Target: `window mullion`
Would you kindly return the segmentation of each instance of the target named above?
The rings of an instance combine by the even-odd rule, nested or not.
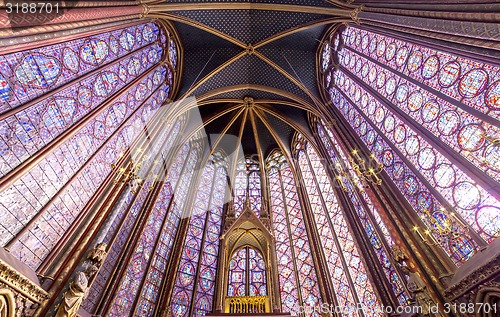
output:
[[[351,289],[351,293],[352,293],[355,301],[359,305],[360,301],[357,293],[347,264],[341,247],[334,229],[334,227],[329,214],[326,203],[323,196],[316,176],[308,155],[307,150],[303,149],[304,153],[310,169],[312,177],[313,177],[316,188],[318,192],[318,197],[320,198],[324,212],[330,228],[339,254],[339,258],[341,259],[343,267]],[[360,310],[358,314],[364,316],[363,310]]]

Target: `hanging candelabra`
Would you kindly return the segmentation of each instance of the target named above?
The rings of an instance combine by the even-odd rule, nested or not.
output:
[[[139,178],[139,173],[146,159],[146,155],[142,155],[136,162],[132,158],[129,163],[125,167],[121,167],[116,170],[117,164],[113,164],[111,165],[113,169],[116,169],[115,174],[116,174],[113,180],[113,184],[122,183],[126,183],[131,189],[131,193],[135,194],[143,182],[144,181],[140,176]],[[139,154],[143,151],[140,149],[137,150]],[[118,160],[119,160],[124,156],[121,154]]]
[[[430,246],[434,246],[440,244],[436,236],[444,239],[450,241],[460,238],[461,236],[468,235],[469,228],[452,210],[451,212],[447,211],[444,208],[432,214],[428,209],[424,210],[424,211],[431,224],[430,228],[425,229],[422,234],[419,227],[416,224],[413,229],[424,243]]]
[[[360,156],[358,149],[354,149],[350,152],[349,161],[357,176],[363,181],[371,183],[375,185],[382,185],[382,180],[379,175],[383,170],[383,166],[376,158],[375,154],[370,154],[368,158],[366,159]]]
[[[368,187],[368,182],[366,178],[360,176],[360,169],[359,165],[351,163],[352,167],[347,165],[347,171],[340,162],[337,162],[333,168],[335,179],[338,183],[341,189],[347,192],[349,185],[353,185],[357,187],[361,193],[364,193],[366,188]],[[381,179],[374,183],[379,185],[381,183]],[[349,158],[349,161],[352,162],[352,158]],[[368,171],[369,174],[373,172]]]

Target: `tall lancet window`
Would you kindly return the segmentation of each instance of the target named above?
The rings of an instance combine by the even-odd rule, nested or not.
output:
[[[171,243],[178,227],[171,225],[178,223],[180,218],[180,212],[186,200],[187,190],[192,179],[197,161],[201,154],[201,142],[189,142],[185,148],[189,149],[189,155],[182,154],[185,150],[181,149],[178,157],[185,160],[180,164],[183,168],[181,179],[176,172],[177,166],[172,166],[173,174],[168,176],[155,202],[154,206],[150,211],[138,241],[134,247],[134,250],[107,316],[152,316],[155,300],[158,295],[155,291],[159,289],[160,278],[165,274],[157,268],[162,266],[161,262],[169,258]],[[165,146],[169,149],[173,143],[165,142]],[[150,191],[146,186],[141,190]],[[162,141],[169,141],[171,138],[166,138]],[[155,256],[154,262],[149,261]],[[171,201],[174,193],[176,197]]]
[[[111,164],[116,162],[144,129],[170,94],[170,88],[174,80],[175,60],[168,60],[166,56],[176,56],[176,46],[170,45],[173,38],[162,24],[141,21],[110,29],[101,29],[83,37],[69,40],[59,38],[57,44],[40,41],[40,47],[0,56],[0,155],[0,244],[11,250],[11,254],[35,270],[43,270],[46,266],[45,260],[83,219],[85,207],[112,170]]]
[[[245,162],[242,160],[237,163],[237,167],[235,176],[235,180],[233,188],[234,192],[233,204],[236,217],[243,211],[244,205],[247,195],[248,184],[247,169]]]
[[[280,152],[274,152],[267,160],[267,168],[269,181],[271,209],[276,247],[276,253],[279,276],[281,303],[283,312],[289,312],[296,316],[305,316],[299,307],[319,307],[321,299],[316,270],[314,265],[308,236],[293,174],[291,168],[287,162],[285,156]],[[312,312],[309,316],[319,316],[319,312]]]
[[[245,201],[249,198],[251,209],[258,215],[260,215],[261,203],[261,174],[259,162],[248,157],[238,162],[236,170],[234,188],[234,196],[233,201],[236,218],[240,215],[244,208]]]
[[[323,165],[323,161],[311,145],[299,136],[296,144],[298,164],[304,183],[320,242],[328,268],[328,273],[334,288],[336,305],[346,309],[345,316],[384,316],[379,309],[379,302],[368,275],[364,264],[352,235],[343,210],[337,199],[332,183]],[[365,312],[357,309],[361,305],[366,308]]]
[[[189,223],[180,262],[170,303],[173,316],[202,316],[213,310],[216,271],[219,248],[219,241],[221,230],[223,205],[226,199],[227,179],[227,161],[220,153],[216,153],[209,160],[202,172],[193,207],[186,205],[184,210],[191,210]]]
[[[171,126],[166,126],[163,133],[158,136],[157,143],[162,147],[160,152],[143,166],[148,172],[144,186],[134,193],[132,189],[125,190],[120,198],[115,204],[102,229],[92,245],[103,242],[111,246],[106,258],[91,286],[89,293],[82,305],[87,312],[95,313],[98,303],[102,298],[107,284],[112,278],[113,273],[122,252],[126,249],[125,244],[130,235],[143,207],[153,181],[164,175],[163,159],[172,150],[172,146],[183,126],[183,120],[179,119]],[[186,143],[180,150],[174,161],[168,169],[168,174],[162,196],[165,203],[154,208],[167,209],[170,199],[167,194],[170,188],[175,191],[184,164],[189,168],[187,157],[190,152],[190,144]],[[169,257],[169,245],[161,249],[166,252],[161,255],[162,259],[153,261],[152,270],[160,263]],[[162,234],[160,243],[170,244],[164,239],[168,239],[177,231],[169,229],[167,223],[162,230],[169,230],[169,234]],[[176,213],[171,211],[168,216],[168,221],[175,221]],[[144,290],[149,289],[149,274],[147,274]],[[123,283],[132,282],[128,276]],[[189,177],[188,173],[184,173],[185,177]],[[155,296],[149,298],[154,301]],[[126,300],[127,296],[121,296]]]
[[[365,231],[378,257],[381,267],[385,274],[388,281],[391,285],[400,305],[405,306],[408,302],[409,298],[402,282],[406,279],[400,275],[390,254],[390,247],[395,244],[380,216],[378,209],[367,194],[360,179],[354,170],[347,156],[339,145],[335,136],[329,128],[321,123],[317,123],[317,129],[318,133],[321,140],[332,161],[337,182],[347,194],[351,201],[360,223]]]
[[[263,256],[259,250],[249,246],[246,246],[234,252],[229,263],[228,284],[227,296],[267,296],[266,265],[266,263]]]
[[[438,243],[456,264],[460,265],[474,254],[478,247],[500,236],[500,195],[490,188],[498,187],[500,164],[500,147],[493,141],[500,136],[500,128],[498,107],[500,70],[497,66],[404,41],[394,37],[385,36],[350,26],[330,35],[328,48],[324,47],[322,64],[323,84],[332,102],[367,146],[385,166],[391,178],[418,214],[429,233],[429,238]],[[334,59],[340,64],[334,67]]]

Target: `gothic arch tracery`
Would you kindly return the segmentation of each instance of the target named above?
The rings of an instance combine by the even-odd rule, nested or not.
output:
[[[445,251],[455,264],[459,265],[474,255],[479,246],[491,241],[498,235],[497,220],[499,215],[496,191],[496,160],[492,155],[499,149],[493,142],[497,134],[495,108],[488,100],[495,99],[496,71],[494,66],[432,48],[406,42],[394,37],[374,33],[358,27],[342,27],[327,36],[327,43],[322,47],[321,68],[322,84],[332,104],[346,119],[356,133],[382,164],[430,231],[433,238]],[[448,225],[457,235],[452,236],[440,234]]]

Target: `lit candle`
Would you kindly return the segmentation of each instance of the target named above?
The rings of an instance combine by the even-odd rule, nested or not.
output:
[[[429,229],[428,228],[425,232],[435,244],[438,244],[438,242],[434,237]]]
[[[418,235],[422,240],[423,241],[425,242],[426,241],[425,239],[421,234],[419,230],[418,226],[415,226],[413,229]]]
[[[355,158],[356,158],[358,162],[361,161],[361,157],[359,156],[358,151],[357,149],[353,149],[351,153],[352,153]]]
[[[375,154],[372,153],[370,156],[370,158],[372,158],[377,166],[380,164]]]

